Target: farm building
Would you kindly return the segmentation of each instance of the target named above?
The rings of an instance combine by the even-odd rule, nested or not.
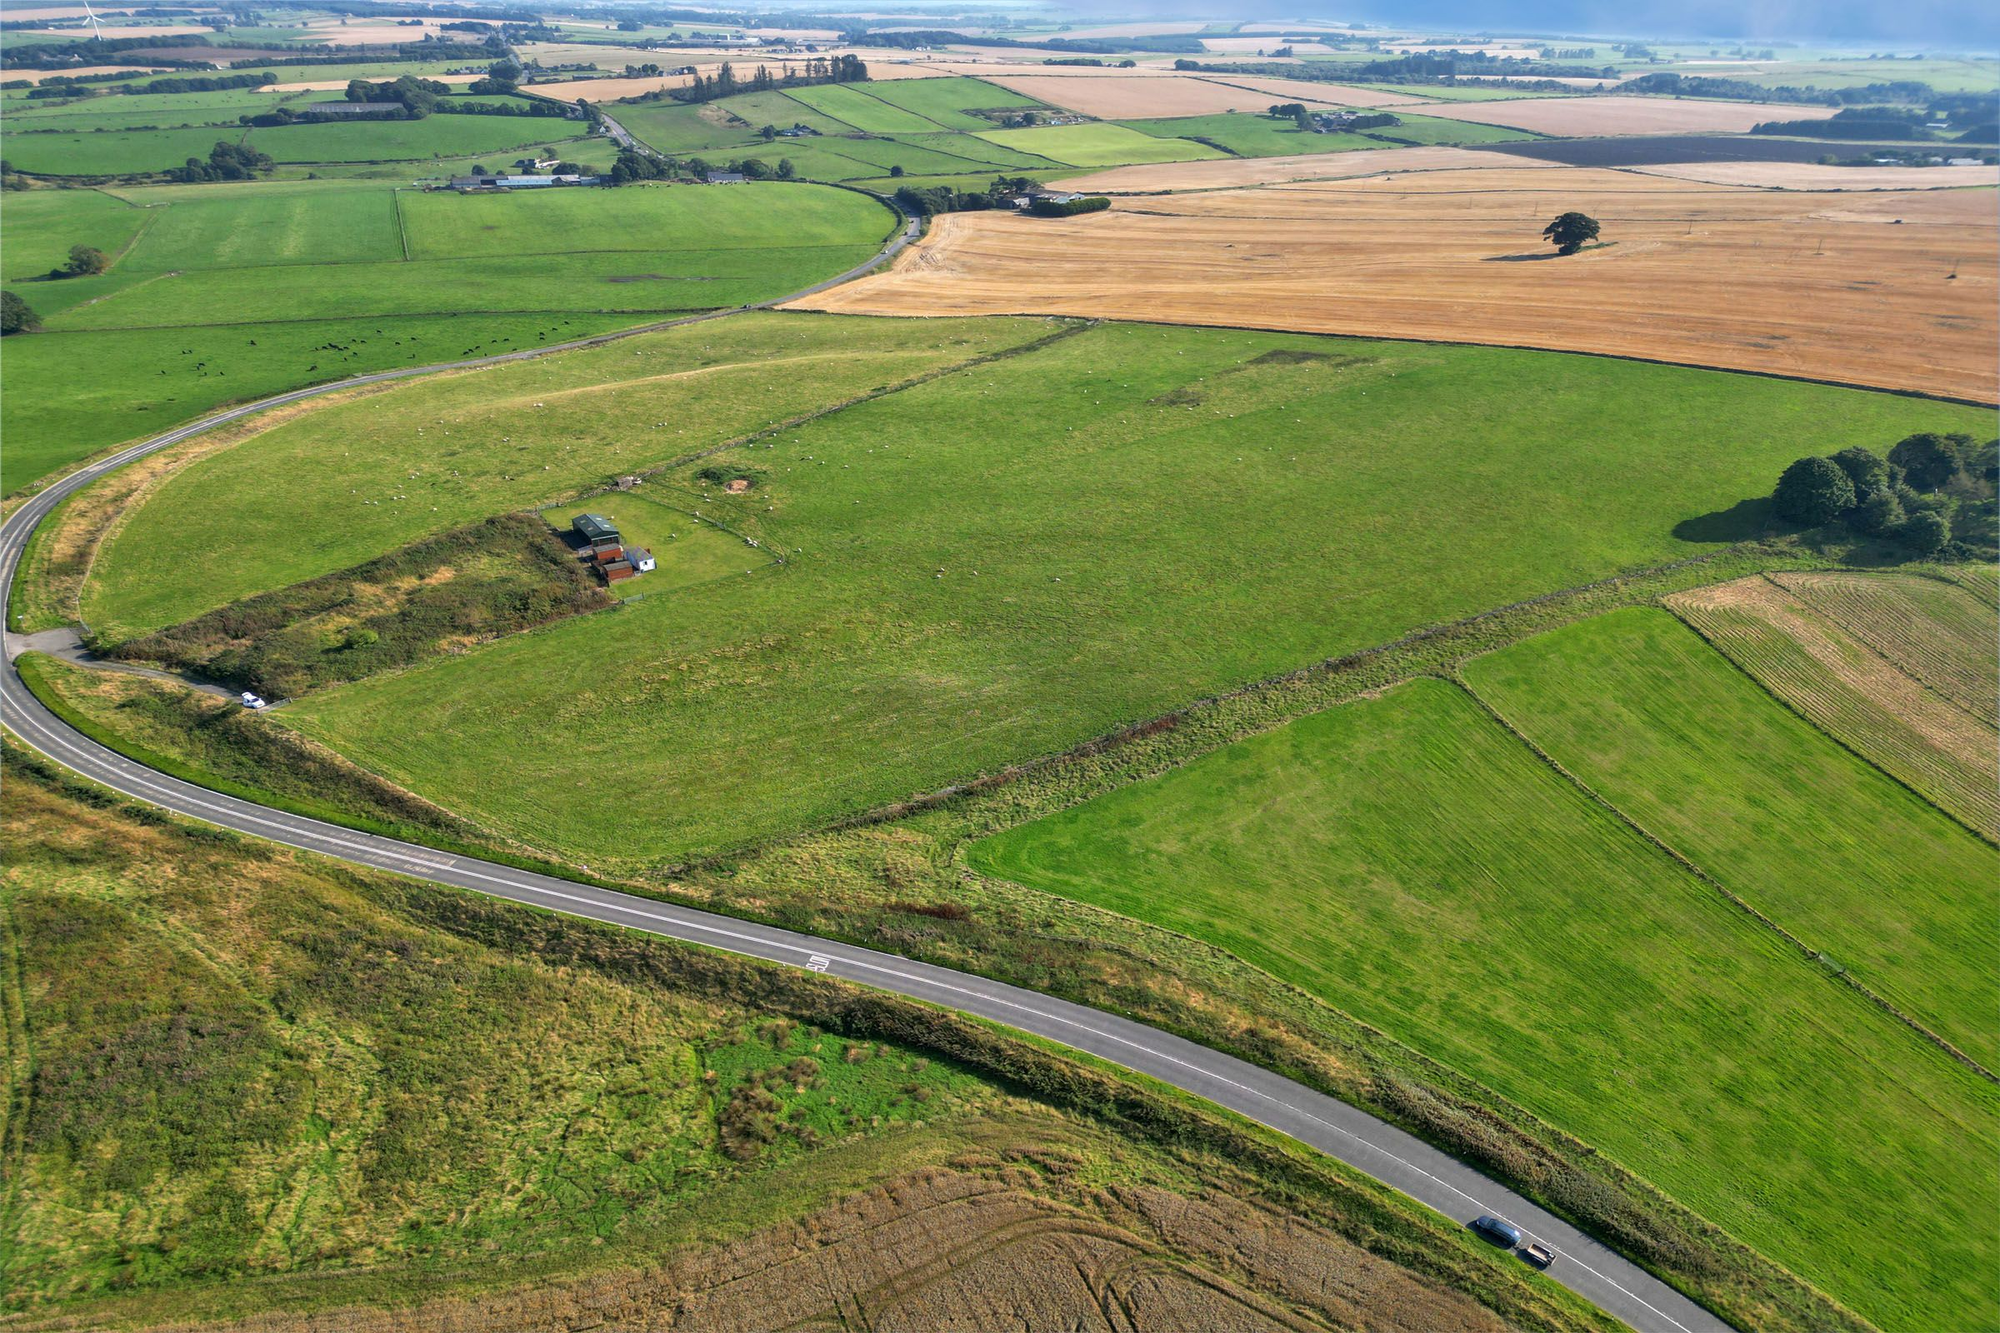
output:
[[[713,184],[740,183],[747,178],[741,173],[722,171],[711,171],[706,174],[706,182]]]
[[[449,182],[450,188],[460,192],[546,188],[565,186],[596,185],[599,177],[571,174],[557,175],[501,175],[454,177]]]
[[[625,558],[637,573],[652,572],[656,567],[656,562],[652,553],[646,548],[635,546],[625,547]]]
[[[404,113],[403,103],[394,101],[342,101],[306,102],[301,113],[310,117],[381,118],[400,118]]]
[[[620,535],[615,525],[603,515],[594,513],[585,513],[575,516],[572,522],[572,529],[581,541],[594,552],[623,547]]]

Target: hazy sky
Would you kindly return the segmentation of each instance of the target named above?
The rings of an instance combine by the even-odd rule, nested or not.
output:
[[[1945,45],[1961,50],[2000,51],[2000,4],[1993,0],[1540,0],[1352,0],[1351,5],[1336,0],[1314,6],[1327,16],[1390,24],[1635,35],[1817,40],[1905,49]]]

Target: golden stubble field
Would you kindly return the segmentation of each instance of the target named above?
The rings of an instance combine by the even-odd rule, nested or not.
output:
[[[994,213],[946,214],[891,270],[804,300],[800,308],[897,315],[1048,313],[1599,352],[1995,402],[1996,192],[1990,189],[1861,193],[1770,191],[1579,167],[1524,168],[1504,165],[1113,200],[1112,211],[1059,220]],[[1553,216],[1576,208],[1603,223],[1601,246],[1560,258],[1538,234]]]

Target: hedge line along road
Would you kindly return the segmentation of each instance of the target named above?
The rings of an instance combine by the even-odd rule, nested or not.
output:
[[[1260,1067],[1126,1018],[976,976],[858,947],[351,830],[217,793],[152,770],[88,739],[40,704],[14,666],[22,641],[7,634],[5,671],[0,676],[0,720],[26,744],[59,764],[125,795],[182,815],[294,848],[534,907],[837,977],[1012,1027],[1092,1054],[1215,1103],[1314,1147],[1463,1224],[1484,1213],[1506,1219],[1560,1254],[1548,1275],[1642,1333],[1724,1333],[1729,1324],[1557,1217],[1436,1149],[1359,1109]],[[368,383],[519,360],[736,312],[723,311],[531,351],[367,375],[287,393],[221,412],[114,453],[57,481],[25,501],[0,527],[0,625],[26,543],[39,523],[69,495],[136,459],[254,412]],[[914,219],[899,228],[875,263],[902,248],[918,229]]]

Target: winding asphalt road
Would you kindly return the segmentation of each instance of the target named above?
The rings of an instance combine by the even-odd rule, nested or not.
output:
[[[92,780],[161,808],[283,845],[502,899],[784,965],[799,966],[1006,1025],[1096,1055],[1220,1105],[1314,1147],[1463,1224],[1484,1213],[1503,1217],[1559,1252],[1549,1275],[1642,1333],[1725,1333],[1729,1324],[1545,1210],[1452,1158],[1364,1111],[1254,1065],[1128,1019],[973,975],[866,949],[354,831],[209,791],[131,761],[74,731],[33,697],[13,660],[28,643],[9,633],[0,685],[0,721],[33,749]],[[25,544],[38,524],[67,496],[136,459],[254,412],[370,383],[519,360],[735,313],[732,309],[563,344],[474,360],[386,371],[294,391],[218,413],[119,451],[58,481],[25,502],[0,525],[0,623]],[[875,260],[826,283],[745,309],[764,308],[833,286],[893,255],[915,236],[918,224],[910,219]]]

